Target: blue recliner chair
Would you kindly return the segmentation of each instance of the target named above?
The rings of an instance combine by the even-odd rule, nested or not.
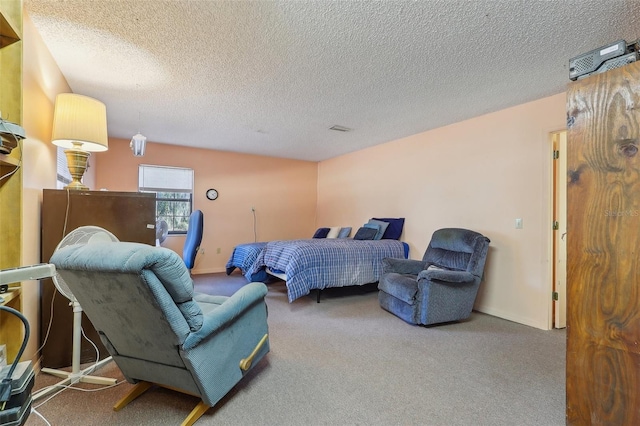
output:
[[[188,270],[190,270],[194,268],[196,256],[201,244],[203,235],[203,214],[201,210],[195,210],[190,215],[187,233],[185,243],[183,249],[183,259]]]
[[[456,228],[446,228],[435,231],[422,260],[383,259],[383,273],[379,282],[379,302],[381,307],[409,323],[425,325],[462,320],[470,316],[482,278],[490,240],[477,232]]]
[[[192,279],[182,259],[172,250],[135,243],[121,242],[100,242],[92,244],[67,246],[55,252],[51,260],[97,330],[103,343],[128,382],[137,384],[127,395],[113,407],[117,411],[155,384],[201,397],[201,401],[182,424],[191,425],[235,386],[254,365],[269,352],[267,310],[264,298],[268,290],[263,283],[249,283],[230,297],[217,296],[195,293]]]

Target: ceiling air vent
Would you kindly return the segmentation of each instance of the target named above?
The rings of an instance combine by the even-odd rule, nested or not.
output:
[[[331,130],[343,132],[348,132],[353,130],[353,129],[345,127],[346,126],[337,125],[335,125],[329,128]]]

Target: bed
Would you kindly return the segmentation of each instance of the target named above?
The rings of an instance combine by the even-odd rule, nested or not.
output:
[[[397,258],[408,258],[408,246],[400,241],[388,239],[380,240],[326,239],[304,239],[302,240],[276,241],[266,243],[259,252],[254,262],[247,270],[245,276],[257,274],[261,271],[266,271],[286,281],[288,299],[290,303],[298,298],[307,295],[313,290],[320,290],[332,287],[340,287],[369,284],[378,281],[382,271],[382,259],[386,257]]]
[[[260,253],[267,244],[266,242],[256,242],[237,245],[234,250],[229,260],[226,265],[226,274],[230,275],[237,267],[249,282],[263,282],[268,279],[268,275],[265,269],[263,268],[253,273],[249,272],[258,257]]]

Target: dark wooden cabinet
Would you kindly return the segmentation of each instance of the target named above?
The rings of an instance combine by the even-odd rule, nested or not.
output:
[[[138,242],[155,245],[155,194],[105,191],[51,190],[44,190],[41,216],[42,232],[41,262],[48,262],[57,246],[64,236],[80,226],[94,225],[108,230],[122,241]],[[40,344],[46,343],[42,349],[42,366],[52,368],[71,366],[73,315],[68,299],[56,292],[52,279],[41,280],[41,303]],[[84,314],[82,324],[85,334],[100,348],[100,359],[109,355],[102,344],[96,331]],[[96,361],[95,349],[83,338],[81,349],[81,363]]]
[[[567,425],[640,425],[640,250],[638,246],[640,229],[640,61],[620,68],[586,78],[570,85],[567,100],[568,116],[567,199],[568,203],[567,242],[567,367]]]

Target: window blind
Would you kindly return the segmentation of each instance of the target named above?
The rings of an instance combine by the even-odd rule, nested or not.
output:
[[[72,182],[72,178],[68,168],[68,165],[66,155],[64,152],[65,148],[57,147],[56,154],[57,166],[56,164],[57,182],[57,188],[60,189]]]
[[[182,192],[191,193],[193,189],[194,174],[193,169],[166,166],[146,165],[139,165],[139,190],[150,192]]]

